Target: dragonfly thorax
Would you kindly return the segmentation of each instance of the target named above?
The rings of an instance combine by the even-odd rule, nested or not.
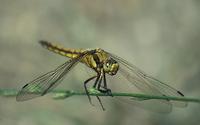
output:
[[[103,65],[104,72],[109,74],[110,75],[115,75],[117,72],[119,68],[119,66],[118,62],[111,58],[107,60]]]

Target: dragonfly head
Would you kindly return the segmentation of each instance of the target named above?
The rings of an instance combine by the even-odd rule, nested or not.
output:
[[[118,62],[111,58],[109,59],[104,63],[103,68],[106,74],[107,73],[110,75],[115,75],[117,72],[119,68],[119,66]]]

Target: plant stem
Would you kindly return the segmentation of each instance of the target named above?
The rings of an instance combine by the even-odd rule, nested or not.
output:
[[[112,95],[115,96],[129,97],[133,98],[137,98],[139,100],[157,99],[163,100],[167,100],[182,101],[189,102],[200,103],[200,99],[187,97],[181,97],[165,96],[159,96],[143,94],[133,93],[125,93],[113,92]],[[51,92],[50,93],[54,94],[53,98],[56,99],[63,99],[73,96],[86,96],[86,94],[85,92],[81,92],[70,90],[55,90]],[[0,96],[7,97],[12,97],[16,96],[18,91],[14,89],[0,89]],[[95,93],[89,92],[90,96],[109,96],[111,95],[100,93]]]

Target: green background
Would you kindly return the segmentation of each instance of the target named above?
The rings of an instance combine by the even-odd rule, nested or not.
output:
[[[188,97],[200,97],[200,34],[200,1],[196,0],[96,0],[20,0],[16,1],[12,0],[0,0],[0,88],[10,88],[19,89],[25,84],[36,77],[53,69],[67,60],[66,58],[52,53],[42,48],[38,43],[39,40],[47,40],[64,46],[70,48],[94,48],[99,47],[120,56],[139,67],[146,72],[159,79],[180,90]],[[174,108],[173,112],[169,114],[159,114],[140,109],[133,105],[129,106],[113,101],[110,97],[103,100],[107,111],[103,111],[94,97],[93,100],[96,106],[91,106],[86,96],[72,97],[68,99],[57,101],[53,100],[49,95],[43,97],[21,103],[15,101],[15,98],[8,98],[0,97],[0,125],[84,125],[131,125],[135,124],[150,125],[198,125],[200,122],[200,105],[196,104],[191,104],[185,109]],[[84,69],[82,64],[79,68],[75,68],[62,83],[58,88],[69,90],[83,90],[83,82],[87,77],[88,69]],[[114,83],[110,80],[108,84],[112,86],[117,80]],[[115,85],[116,89],[121,87]]]

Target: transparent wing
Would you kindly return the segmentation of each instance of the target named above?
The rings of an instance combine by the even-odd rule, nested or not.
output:
[[[72,59],[59,66],[59,67],[54,70],[47,73],[43,75],[28,83],[24,86],[22,88],[17,95],[16,100],[19,101],[24,101],[37,97],[45,95],[48,92],[54,88],[61,82],[64,77],[72,68],[73,67],[85,56],[83,55],[77,58],[73,59]]]
[[[140,90],[146,94],[161,96],[172,96],[183,97],[184,95],[179,91],[164,83],[148,75],[141,70],[135,66],[131,64],[125,60],[113,54],[107,52],[110,56],[112,58],[117,61],[120,65],[119,72],[120,73],[131,83],[134,85]],[[150,99],[152,100],[144,100],[141,102],[149,102],[156,105],[156,104],[163,105],[160,107],[165,107],[163,106],[164,104],[166,108],[166,112],[169,112],[171,109],[172,105],[174,106],[181,107],[185,107],[187,106],[187,102],[182,102],[167,100],[155,100]],[[132,99],[134,99],[133,97]],[[136,98],[135,100],[137,100]]]

